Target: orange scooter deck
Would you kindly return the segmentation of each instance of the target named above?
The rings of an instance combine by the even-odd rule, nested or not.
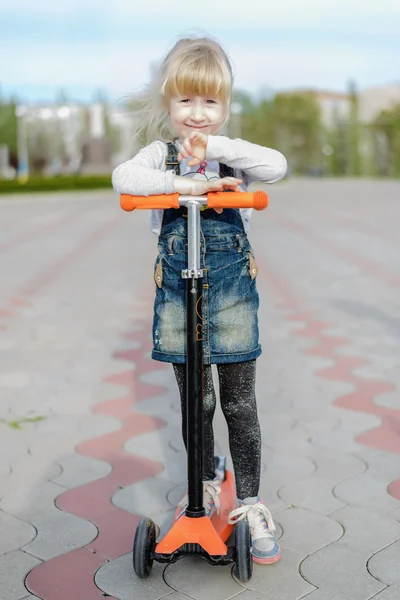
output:
[[[229,514],[236,506],[236,491],[232,475],[230,471],[226,471],[226,480],[221,484],[220,503],[220,508],[219,513],[215,512],[211,519],[207,517],[194,518],[183,515],[175,521],[171,529],[157,544],[155,552],[161,554],[171,554],[185,544],[192,543],[198,544],[211,556],[219,556],[227,554],[227,547],[225,543],[232,531],[234,526],[228,523],[228,518]],[[175,516],[180,513],[178,508]]]

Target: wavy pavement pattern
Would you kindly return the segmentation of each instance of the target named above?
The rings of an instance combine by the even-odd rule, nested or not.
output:
[[[300,564],[300,572],[307,581],[317,586],[317,590],[309,595],[310,599],[327,600],[333,592],[350,596],[353,600],[359,600],[372,596],[394,598],[399,587],[382,587],[393,583],[387,572],[383,570],[378,558],[386,552],[394,573],[395,552],[400,538],[400,531],[396,524],[396,517],[375,515],[366,509],[349,506],[336,511],[329,516],[342,523],[345,533],[345,539],[329,544],[322,551],[311,554]],[[394,389],[394,384],[381,380],[365,380],[353,373],[354,369],[370,362],[361,357],[345,357],[336,353],[337,348],[351,343],[350,339],[324,333],[324,329],[333,326],[316,320],[307,310],[302,309],[301,302],[290,286],[264,263],[263,269],[272,285],[282,300],[278,306],[289,311],[283,318],[305,325],[303,329],[294,329],[290,332],[296,336],[306,337],[316,342],[312,347],[304,348],[302,352],[331,360],[334,366],[316,371],[316,375],[325,379],[353,385],[354,391],[341,396],[334,401],[335,406],[376,416],[381,419],[380,425],[356,436],[355,441],[364,446],[400,455],[400,411],[375,405],[374,400],[381,394]],[[388,484],[387,491],[394,498],[400,500],[400,478]],[[372,569],[377,563],[380,571]],[[355,579],[351,577],[351,573],[358,573]],[[336,565],[335,570],[330,569],[332,564]]]
[[[165,421],[135,411],[133,405],[141,400],[164,393],[166,388],[141,381],[141,376],[161,367],[145,355],[149,348],[148,323],[142,323],[140,330],[136,329],[123,337],[140,343],[140,348],[115,353],[113,357],[134,363],[136,368],[106,377],[104,381],[126,387],[126,395],[96,405],[92,412],[115,417],[121,421],[121,429],[85,442],[76,447],[76,451],[86,456],[106,461],[113,468],[109,475],[67,491],[58,496],[56,503],[59,508],[93,523],[98,529],[98,536],[86,546],[57,557],[39,565],[29,573],[26,582],[29,591],[44,600],[76,600],[81,597],[87,600],[101,600],[105,594],[94,584],[94,577],[97,570],[107,562],[132,551],[134,531],[140,517],[127,512],[113,505],[111,499],[117,490],[160,473],[164,468],[162,464],[133,454],[124,450],[124,443],[132,437],[160,429],[166,425]]]
[[[0,308],[0,331],[6,328],[5,321],[13,318],[17,315],[18,309],[31,305],[31,297],[43,287],[52,281],[58,276],[77,259],[79,258],[95,244],[105,236],[110,234],[121,222],[119,215],[113,219],[97,228],[85,237],[83,241],[75,246],[70,252],[56,260],[29,281],[17,292],[12,297],[8,298],[4,306]],[[72,215],[55,223],[58,225],[64,225],[68,223],[72,220]]]
[[[366,446],[400,455],[400,410],[378,406],[374,403],[374,399],[381,394],[396,389],[392,383],[381,380],[364,379],[354,374],[353,370],[370,362],[362,357],[345,357],[336,353],[335,349],[341,346],[351,344],[351,339],[336,337],[328,333],[324,333],[324,329],[332,328],[331,324],[315,320],[310,313],[301,309],[301,302],[298,298],[281,278],[267,268],[268,278],[281,296],[283,300],[280,306],[291,311],[285,318],[305,325],[304,329],[291,331],[294,336],[307,337],[315,341],[316,345],[303,350],[304,353],[332,360],[334,366],[321,369],[316,373],[319,377],[338,382],[349,383],[354,387],[354,391],[338,398],[333,402],[336,406],[377,416],[381,419],[381,424],[376,428],[358,435],[355,441]],[[400,499],[400,479],[389,484],[389,491],[395,498]]]

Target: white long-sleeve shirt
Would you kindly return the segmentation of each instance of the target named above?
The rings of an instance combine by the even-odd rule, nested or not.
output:
[[[234,170],[235,177],[242,179],[241,189],[245,191],[251,182],[260,182],[270,184],[277,182],[283,178],[286,173],[287,165],[285,157],[278,151],[239,139],[230,139],[224,136],[209,136],[206,152],[206,159],[202,165],[194,167],[189,167],[185,158],[180,164],[180,176],[185,176],[209,179],[213,177],[219,178],[219,163],[225,164]],[[175,193],[174,183],[175,171],[166,170],[167,145],[161,141],[155,141],[142,149],[131,159],[116,167],[112,174],[112,181],[114,189],[117,193],[145,196]],[[163,210],[151,210],[151,230],[159,235],[163,216]],[[249,230],[252,209],[240,209],[245,231]],[[175,142],[179,152],[180,146],[180,141]]]

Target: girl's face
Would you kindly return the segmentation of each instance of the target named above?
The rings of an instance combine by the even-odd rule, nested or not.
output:
[[[221,129],[225,122],[227,114],[227,106],[223,101],[215,97],[209,97],[197,95],[181,96],[173,96],[169,102],[169,112],[171,127],[181,140],[187,137],[196,130],[208,135],[212,135],[216,133]]]

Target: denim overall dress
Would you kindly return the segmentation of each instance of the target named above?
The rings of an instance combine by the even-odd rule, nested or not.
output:
[[[259,341],[258,316],[259,299],[256,283],[257,270],[252,249],[244,229],[239,209],[224,209],[220,215],[213,209],[201,210],[200,237],[200,266],[203,270],[202,313],[203,350],[204,364],[231,363],[254,360],[262,353]],[[180,274],[187,266],[187,207],[176,209],[164,209],[162,225],[158,241],[158,254],[154,268],[156,290],[154,306],[152,358],[161,362],[186,363],[186,281]],[[178,152],[174,144],[168,143],[167,169],[174,169],[179,176]],[[220,164],[220,177],[233,176],[232,168]]]

